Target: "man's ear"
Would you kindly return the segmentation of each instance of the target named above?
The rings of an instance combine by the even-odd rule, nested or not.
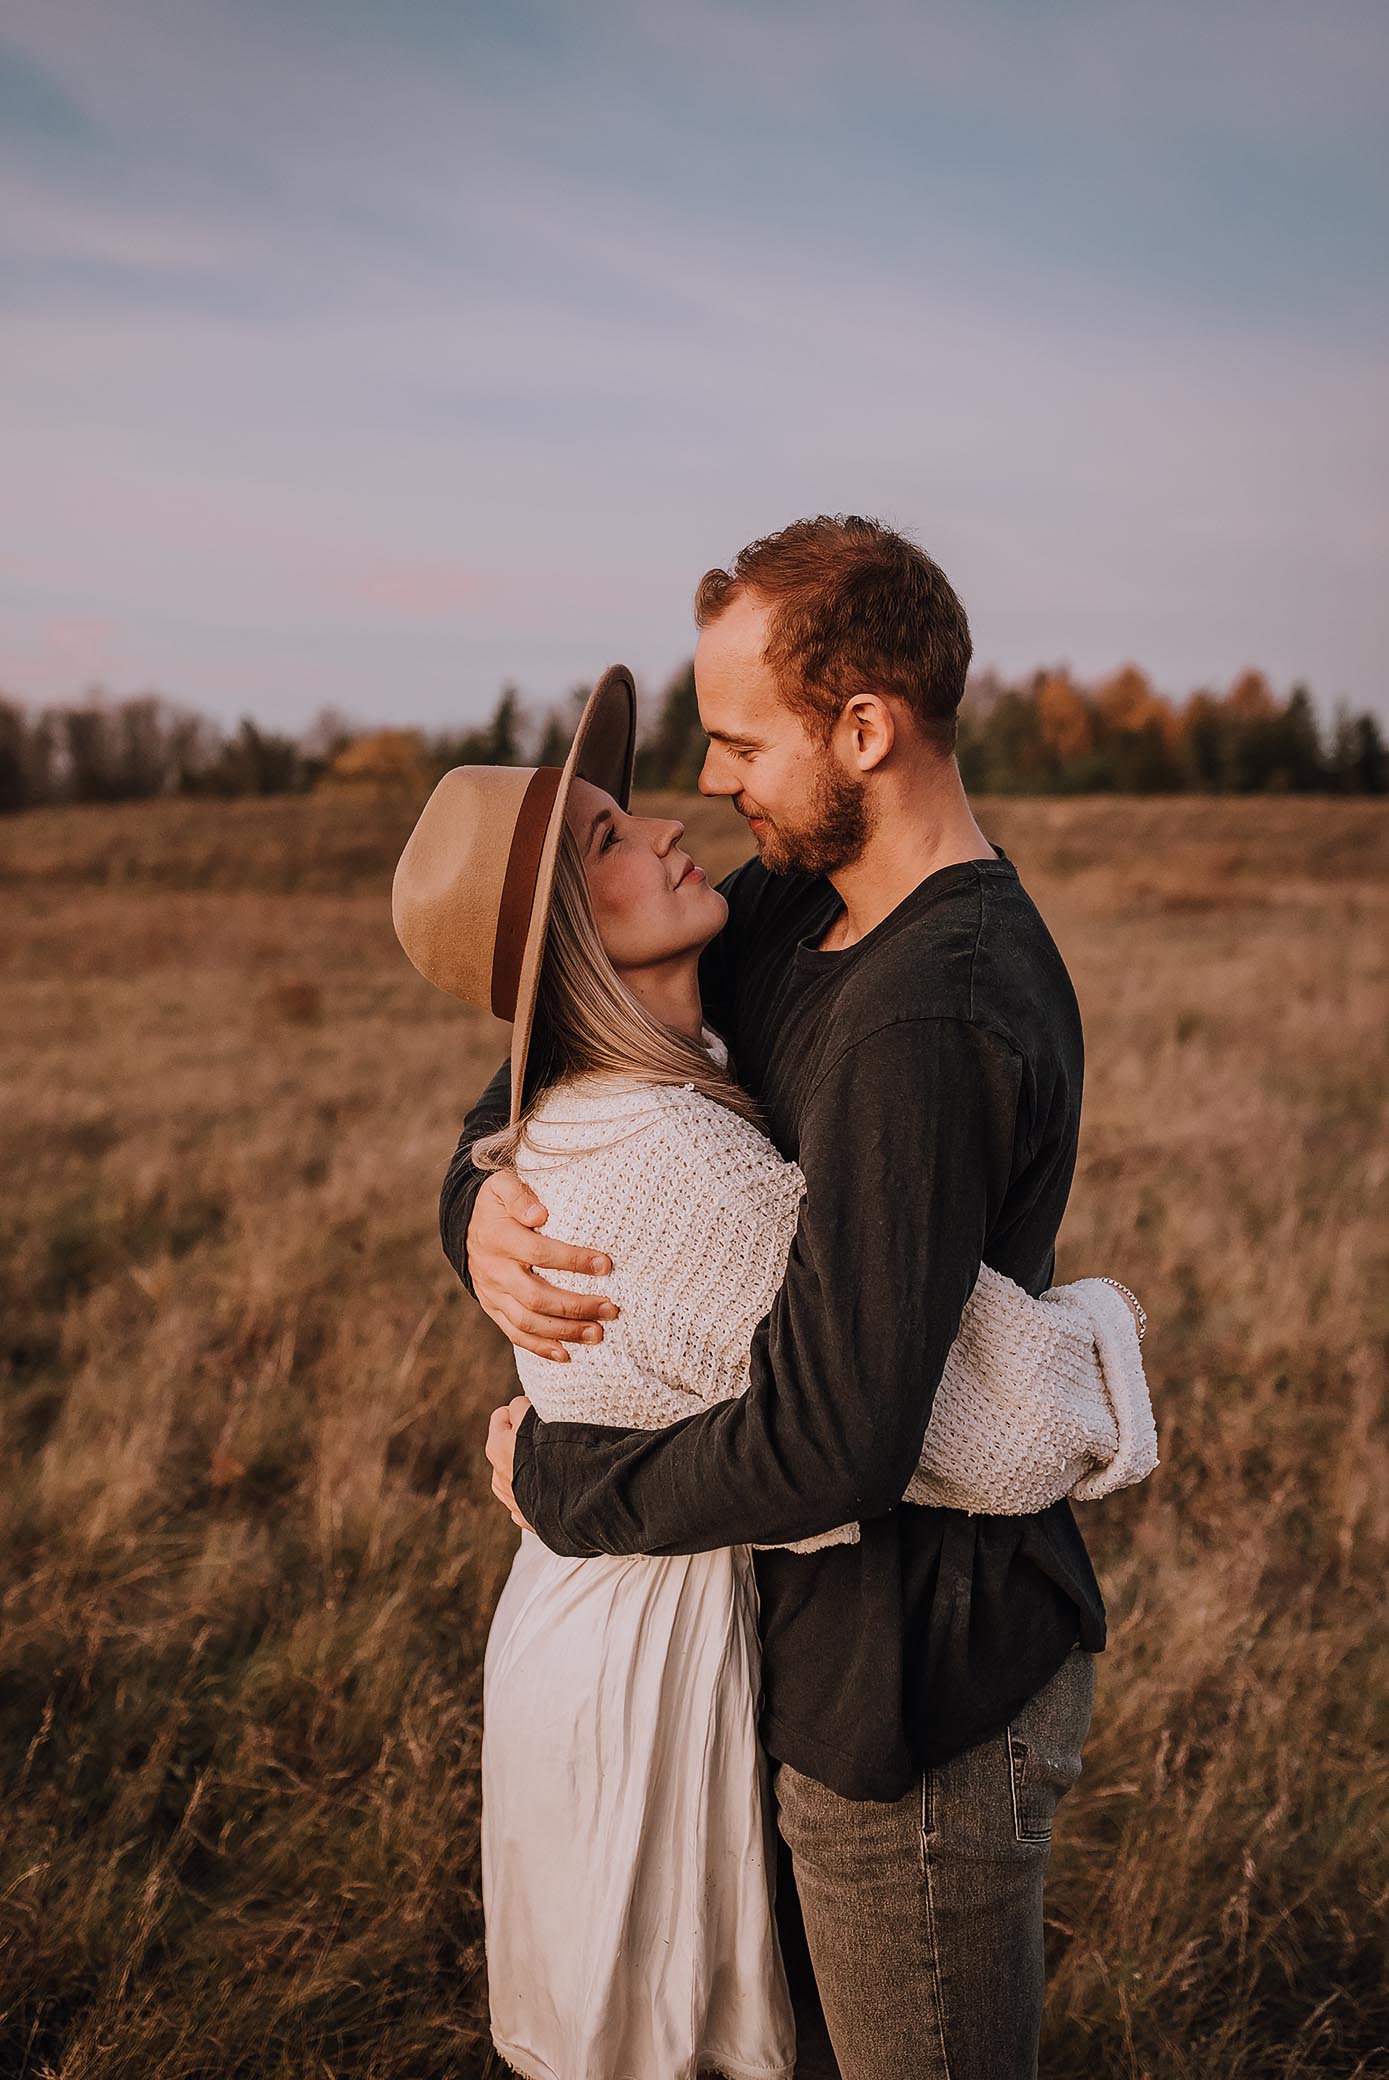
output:
[[[843,719],[848,726],[850,752],[862,772],[870,771],[881,763],[894,747],[897,724],[890,703],[881,695],[865,694],[853,697],[846,705]]]

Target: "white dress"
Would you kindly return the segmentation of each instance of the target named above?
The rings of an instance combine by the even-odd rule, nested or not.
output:
[[[497,1607],[484,1662],[483,1881],[492,2036],[500,2057],[529,2080],[689,2080],[708,2068],[741,2080],[792,2080],[795,2030],[773,1919],[774,1825],[755,1717],[759,1681],[756,1589],[746,1546],[678,1557],[559,1557],[527,1529]]]
[[[689,2080],[709,2069],[739,2080],[793,2080],[795,2029],[773,1918],[775,1837],[766,1758],[757,1739],[760,1667],[756,1587],[747,1545],[690,1555],[562,1557],[525,1529],[490,1629],[484,1663],[482,1870],[492,2040],[501,2058],[527,2080]],[[747,1387],[751,1341],[783,1278],[805,1180],[752,1125],[692,1088],[585,1076],[547,1091],[516,1167],[548,1207],[545,1231],[610,1252],[612,1275],[545,1274],[571,1290],[605,1289],[622,1309],[597,1346],[571,1345],[568,1365],[516,1351],[518,1373],[541,1418],[658,1428]],[[1132,1408],[1137,1339],[1126,1304],[1112,1288],[1090,1279],[1035,1300],[996,1274],[980,1275],[931,1416],[945,1442],[914,1476],[910,1496],[993,1510],[1036,1508],[1038,1434],[1050,1459],[1046,1502],[1080,1484],[1141,1478],[1152,1462]],[[798,1551],[858,1537],[852,1524],[795,1543]]]
[[[757,1720],[760,1683],[756,1585],[748,1546],[677,1556],[560,1557],[525,1529],[489,1632],[484,1664],[482,1872],[492,2038],[500,2058],[528,2080],[690,2080],[708,2069],[738,2080],[793,2080],[796,2030],[774,1923],[775,1822]],[[722,1363],[675,1359],[669,1344],[669,1278],[627,1244],[634,1210],[649,1242],[668,1182],[672,1105],[685,1091],[557,1086],[540,1105],[535,1127],[554,1146],[606,1141],[608,1154],[550,1163],[523,1147],[516,1169],[548,1198],[547,1230],[575,1233],[627,1260],[606,1286],[623,1310],[595,1349],[574,1346],[564,1367],[517,1351],[518,1374],[540,1413],[660,1426],[731,1389]],[[747,1201],[748,1241],[756,1230],[741,1359],[775,1288],[784,1219],[803,1187],[759,1134],[733,1121],[753,1146],[767,1199]],[[610,1172],[619,1141],[622,1183]]]

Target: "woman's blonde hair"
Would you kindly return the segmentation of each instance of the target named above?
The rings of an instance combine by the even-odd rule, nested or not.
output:
[[[617,1076],[652,1085],[687,1084],[758,1126],[763,1123],[754,1100],[727,1071],[716,1065],[700,1044],[673,1030],[647,1012],[622,982],[603,945],[593,913],[583,859],[576,839],[566,822],[561,831],[550,917],[537,995],[535,1041],[545,1042],[543,1073],[528,1094],[517,1122],[477,1141],[470,1155],[475,1167],[489,1172],[510,1166],[520,1145],[536,1146],[526,1131],[544,1094],[560,1081],[589,1072]]]

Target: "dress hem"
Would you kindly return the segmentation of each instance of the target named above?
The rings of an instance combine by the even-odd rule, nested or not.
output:
[[[773,2066],[751,2065],[735,2060],[720,2059],[717,2054],[699,2054],[694,2062],[671,2080],[695,2080],[698,2075],[717,2074],[724,2080],[795,2080],[795,2066],[782,2064]],[[506,2066],[522,2080],[566,2080],[564,2076],[533,2054],[504,2042],[493,2033],[491,2038],[493,2049]]]

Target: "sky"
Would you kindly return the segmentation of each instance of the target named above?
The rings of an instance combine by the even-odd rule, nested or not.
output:
[[[4,0],[0,44],[0,691],[34,703],[154,689],[216,717],[300,729],[326,704],[365,724],[465,725],[488,712],[508,679],[539,707],[622,660],[653,693],[692,651],[695,584],[750,540],[811,512],[867,512],[906,530],[943,565],[969,611],[976,665],[1009,674],[1062,663],[1089,681],[1133,659],[1175,698],[1249,667],[1387,716],[1389,16],[1377,0],[1049,0],[752,0],[32,0]]]

